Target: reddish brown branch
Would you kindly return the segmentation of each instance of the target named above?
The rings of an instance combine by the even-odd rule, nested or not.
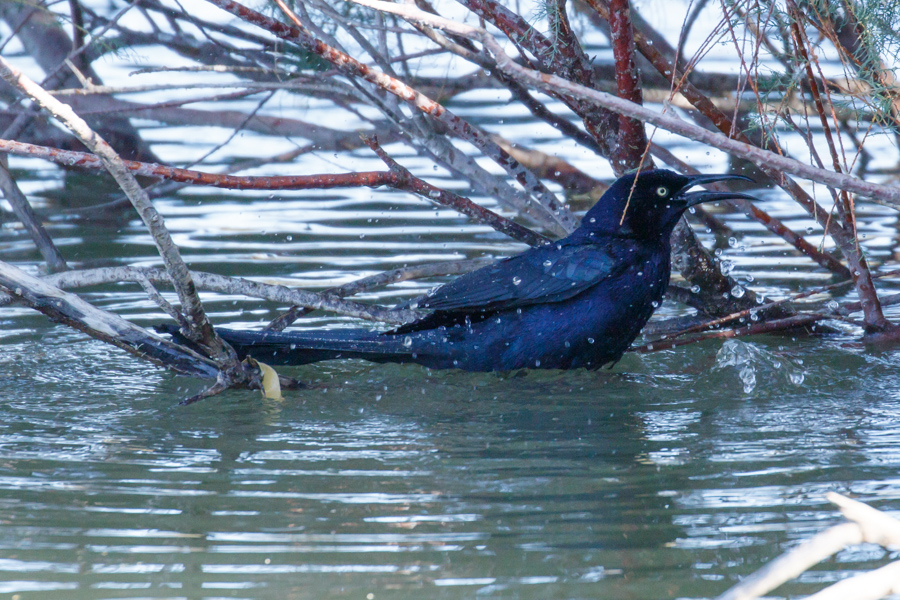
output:
[[[391,170],[335,174],[322,174],[298,176],[240,176],[217,174],[177,168],[151,163],[124,161],[125,165],[133,174],[185,183],[231,189],[282,190],[324,189],[354,187],[373,187],[386,186],[414,193],[436,203],[450,207],[480,223],[484,223],[518,241],[534,246],[546,243],[547,238],[463,197],[428,184],[414,176],[402,167],[392,162]],[[92,154],[62,150],[7,140],[0,140],[0,152],[42,158],[64,165],[96,170],[104,168],[99,158]],[[384,159],[380,146],[376,152]]]
[[[710,339],[726,339],[788,330],[809,325],[824,319],[834,318],[834,315],[814,313],[816,314],[800,314],[789,317],[753,324],[740,328],[714,331],[685,339],[655,341],[644,345],[631,348],[631,352],[646,353],[669,349]]]
[[[816,111],[819,117],[832,160],[832,164],[836,172],[842,172],[843,170],[834,140],[831,125],[828,120],[816,76],[813,70],[812,60],[807,49],[808,41],[800,26],[801,14],[794,2],[786,2],[792,16],[790,27],[794,44],[806,72],[807,81]],[[856,230],[852,204],[849,195],[846,191],[842,190],[838,192],[840,199],[838,206],[845,221],[845,226],[849,226],[851,232],[856,236]]]
[[[125,165],[134,175],[163,179],[184,183],[231,189],[259,189],[268,190],[291,189],[326,189],[344,187],[375,187],[392,184],[396,179],[395,175],[385,171],[297,176],[238,176],[209,173],[166,166],[156,163],[148,163],[125,160]],[[93,170],[99,170],[104,168],[99,158],[95,154],[63,150],[9,140],[0,140],[0,152],[45,159],[67,167],[75,167]]]
[[[615,65],[617,91],[619,97],[642,105],[642,95],[640,75],[634,60],[635,43],[631,19],[631,12],[629,0],[610,0],[609,20]],[[644,125],[641,121],[619,114],[618,119],[617,146],[614,157],[614,168],[618,174],[642,166],[647,142]]]
[[[840,213],[845,222],[845,240],[842,249],[849,261],[857,263],[852,273],[862,304],[866,334],[882,333],[895,327],[888,322],[883,313],[866,259],[859,247],[856,229],[853,204],[846,190],[838,190]],[[794,2],[788,0],[787,5],[792,15],[790,27],[795,46],[806,70],[807,80],[816,110],[820,119],[835,171],[839,173],[843,171],[824,106],[807,48],[808,43],[800,27],[801,14]]]

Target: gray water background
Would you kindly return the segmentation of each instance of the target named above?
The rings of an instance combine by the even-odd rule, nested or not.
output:
[[[206,383],[174,375],[24,310],[7,308],[0,311],[0,596],[23,599],[164,598],[697,598],[713,596],[795,544],[842,519],[823,497],[830,490],[852,494],[888,512],[900,508],[900,355],[895,349],[863,349],[853,327],[825,337],[763,336],[730,342],[713,341],[655,354],[626,356],[613,370],[472,374],[342,361],[285,370],[315,385],[277,402],[248,391],[230,392],[187,408],[175,406]],[[267,194],[194,188],[156,202],[192,268],[318,290],[397,266],[463,258],[506,256],[523,248],[485,227],[408,195],[382,189]],[[730,243],[698,229],[706,246],[717,246],[743,284],[774,298],[830,279],[740,214],[720,214],[736,233]],[[126,224],[52,222],[50,231],[73,266],[160,265],[143,227],[134,218]],[[560,155],[600,178],[610,169],[508,105],[502,93],[476,92],[454,99],[452,110],[517,142]],[[778,591],[777,597],[800,595],[893,558],[876,546],[861,546],[843,552]],[[164,128],[138,120],[157,151],[174,165],[201,155],[230,132],[213,128]],[[115,285],[83,291],[87,300],[146,326],[167,320],[136,285]],[[898,240],[896,212],[862,204],[858,218],[870,259],[890,270]],[[215,323],[259,327],[285,307],[243,298],[203,294]],[[255,174],[338,172],[383,168],[367,149],[349,155],[315,154]],[[343,128],[356,123],[319,105],[283,95],[265,110]],[[779,192],[759,190],[761,205],[818,244],[822,231]],[[61,189],[60,171],[40,161],[13,158],[12,165],[28,194]],[[37,273],[39,259],[20,227],[0,226],[0,258]],[[654,139],[706,172],[725,172],[727,158],[659,131]],[[215,157],[270,155],[293,144],[246,133]],[[411,170],[450,190],[462,185],[399,145],[387,149]],[[362,296],[362,300],[392,304],[424,292],[437,281],[403,283]],[[874,167],[895,168],[896,155],[888,140],[873,138]],[[300,326],[354,326],[352,320],[314,312]],[[135,57],[104,65],[104,78],[125,77]],[[668,302],[656,314],[662,319],[689,311]],[[53,212],[62,205],[49,197],[37,206]],[[890,280],[879,289],[898,291]],[[79,201],[73,187],[66,202]]]

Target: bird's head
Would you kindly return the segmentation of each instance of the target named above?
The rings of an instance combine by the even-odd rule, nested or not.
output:
[[[727,180],[753,180],[739,175],[699,175],[687,176],[663,169],[658,169],[627,174],[617,179],[582,219],[582,228],[589,232],[624,235],[646,239],[668,239],[675,225],[685,210],[700,203],[739,198],[755,200],[752,196],[735,192],[688,191],[692,186]]]

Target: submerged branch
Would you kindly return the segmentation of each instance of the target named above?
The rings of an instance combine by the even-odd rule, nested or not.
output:
[[[112,313],[98,309],[75,295],[63,291],[53,283],[52,277],[72,277],[76,272],[71,271],[52,276],[50,280],[40,279],[0,260],[0,288],[29,307],[43,313],[52,319],[85,333],[94,338],[114,345],[142,358],[184,374],[205,378],[217,378],[220,371],[212,361],[195,353],[184,347],[160,338],[148,331]]]

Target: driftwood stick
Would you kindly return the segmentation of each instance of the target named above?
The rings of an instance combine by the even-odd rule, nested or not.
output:
[[[834,318],[831,314],[821,313],[804,313],[752,324],[738,328],[711,331],[688,338],[659,340],[639,346],[630,348],[631,352],[646,353],[670,349],[710,339],[727,339],[783,331],[810,325],[819,321]]]
[[[184,347],[160,338],[148,331],[114,314],[96,308],[76,295],[64,291],[46,281],[33,276],[7,263],[0,261],[0,287],[7,293],[30,307],[43,313],[52,319],[79,330],[92,337],[119,347],[139,357],[184,374],[205,378],[216,378],[220,372],[214,363]],[[59,275],[68,276],[70,271]]]
[[[718,596],[715,600],[751,600],[756,599],[799,575],[811,567],[848,546],[863,543],[863,534],[856,523],[845,523],[830,528],[814,536],[773,561],[751,575],[745,578],[737,585]]]
[[[840,581],[814,594],[807,596],[805,600],[878,600],[892,594],[900,592],[900,561],[896,561],[878,569]]]
[[[183,330],[187,330],[189,326],[183,315],[168,302],[159,292],[148,278],[143,273],[139,273],[135,280],[142,288],[151,300],[155,303],[174,320],[176,321]]]
[[[843,515],[852,522],[831,527],[789,551],[717,597],[716,600],[754,600],[801,574],[811,567],[846,547],[866,542],[885,546],[900,547],[900,522],[877,509],[837,493],[831,492],[825,495],[828,500],[838,505]],[[806,598],[810,600],[843,600],[850,597],[856,600],[877,600],[889,594],[900,592],[900,560],[871,572],[838,582]]]
[[[421,313],[410,310],[395,310],[344,300],[334,296],[294,289],[279,285],[272,285],[249,280],[195,271],[190,271],[191,275],[199,289],[229,294],[242,295],[320,310],[327,310],[362,319],[395,324],[402,324],[422,317]],[[162,269],[127,267],[108,267],[62,273],[46,277],[44,281],[61,288],[83,287],[127,281],[139,283],[142,277],[156,284],[172,285],[171,276]]]
[[[831,492],[826,495],[826,499],[838,506],[842,514],[849,520],[853,521],[859,525],[862,530],[865,542],[878,544],[887,547],[900,547],[900,522],[881,511],[870,506],[837,493]]]
[[[691,333],[715,328],[731,321],[749,316],[755,313],[762,313],[770,309],[805,298],[837,289],[851,284],[852,280],[844,280],[831,284],[815,288],[790,296],[761,304],[752,308],[739,311],[715,319],[702,321],[683,329],[669,333],[662,339],[648,343],[656,348],[660,342],[664,343],[669,340]],[[828,311],[836,315],[846,316],[853,312],[861,310],[861,305],[858,301],[844,304],[833,310]],[[900,275],[900,268],[875,275],[872,279],[877,279]],[[897,302],[899,294],[885,298],[892,303]],[[685,290],[676,286],[670,286],[669,290],[677,289]]]
[[[219,377],[214,384],[195,395],[187,398],[179,402],[179,406],[186,406],[207,398],[217,395],[225,391],[230,387],[224,379],[223,377]]]

